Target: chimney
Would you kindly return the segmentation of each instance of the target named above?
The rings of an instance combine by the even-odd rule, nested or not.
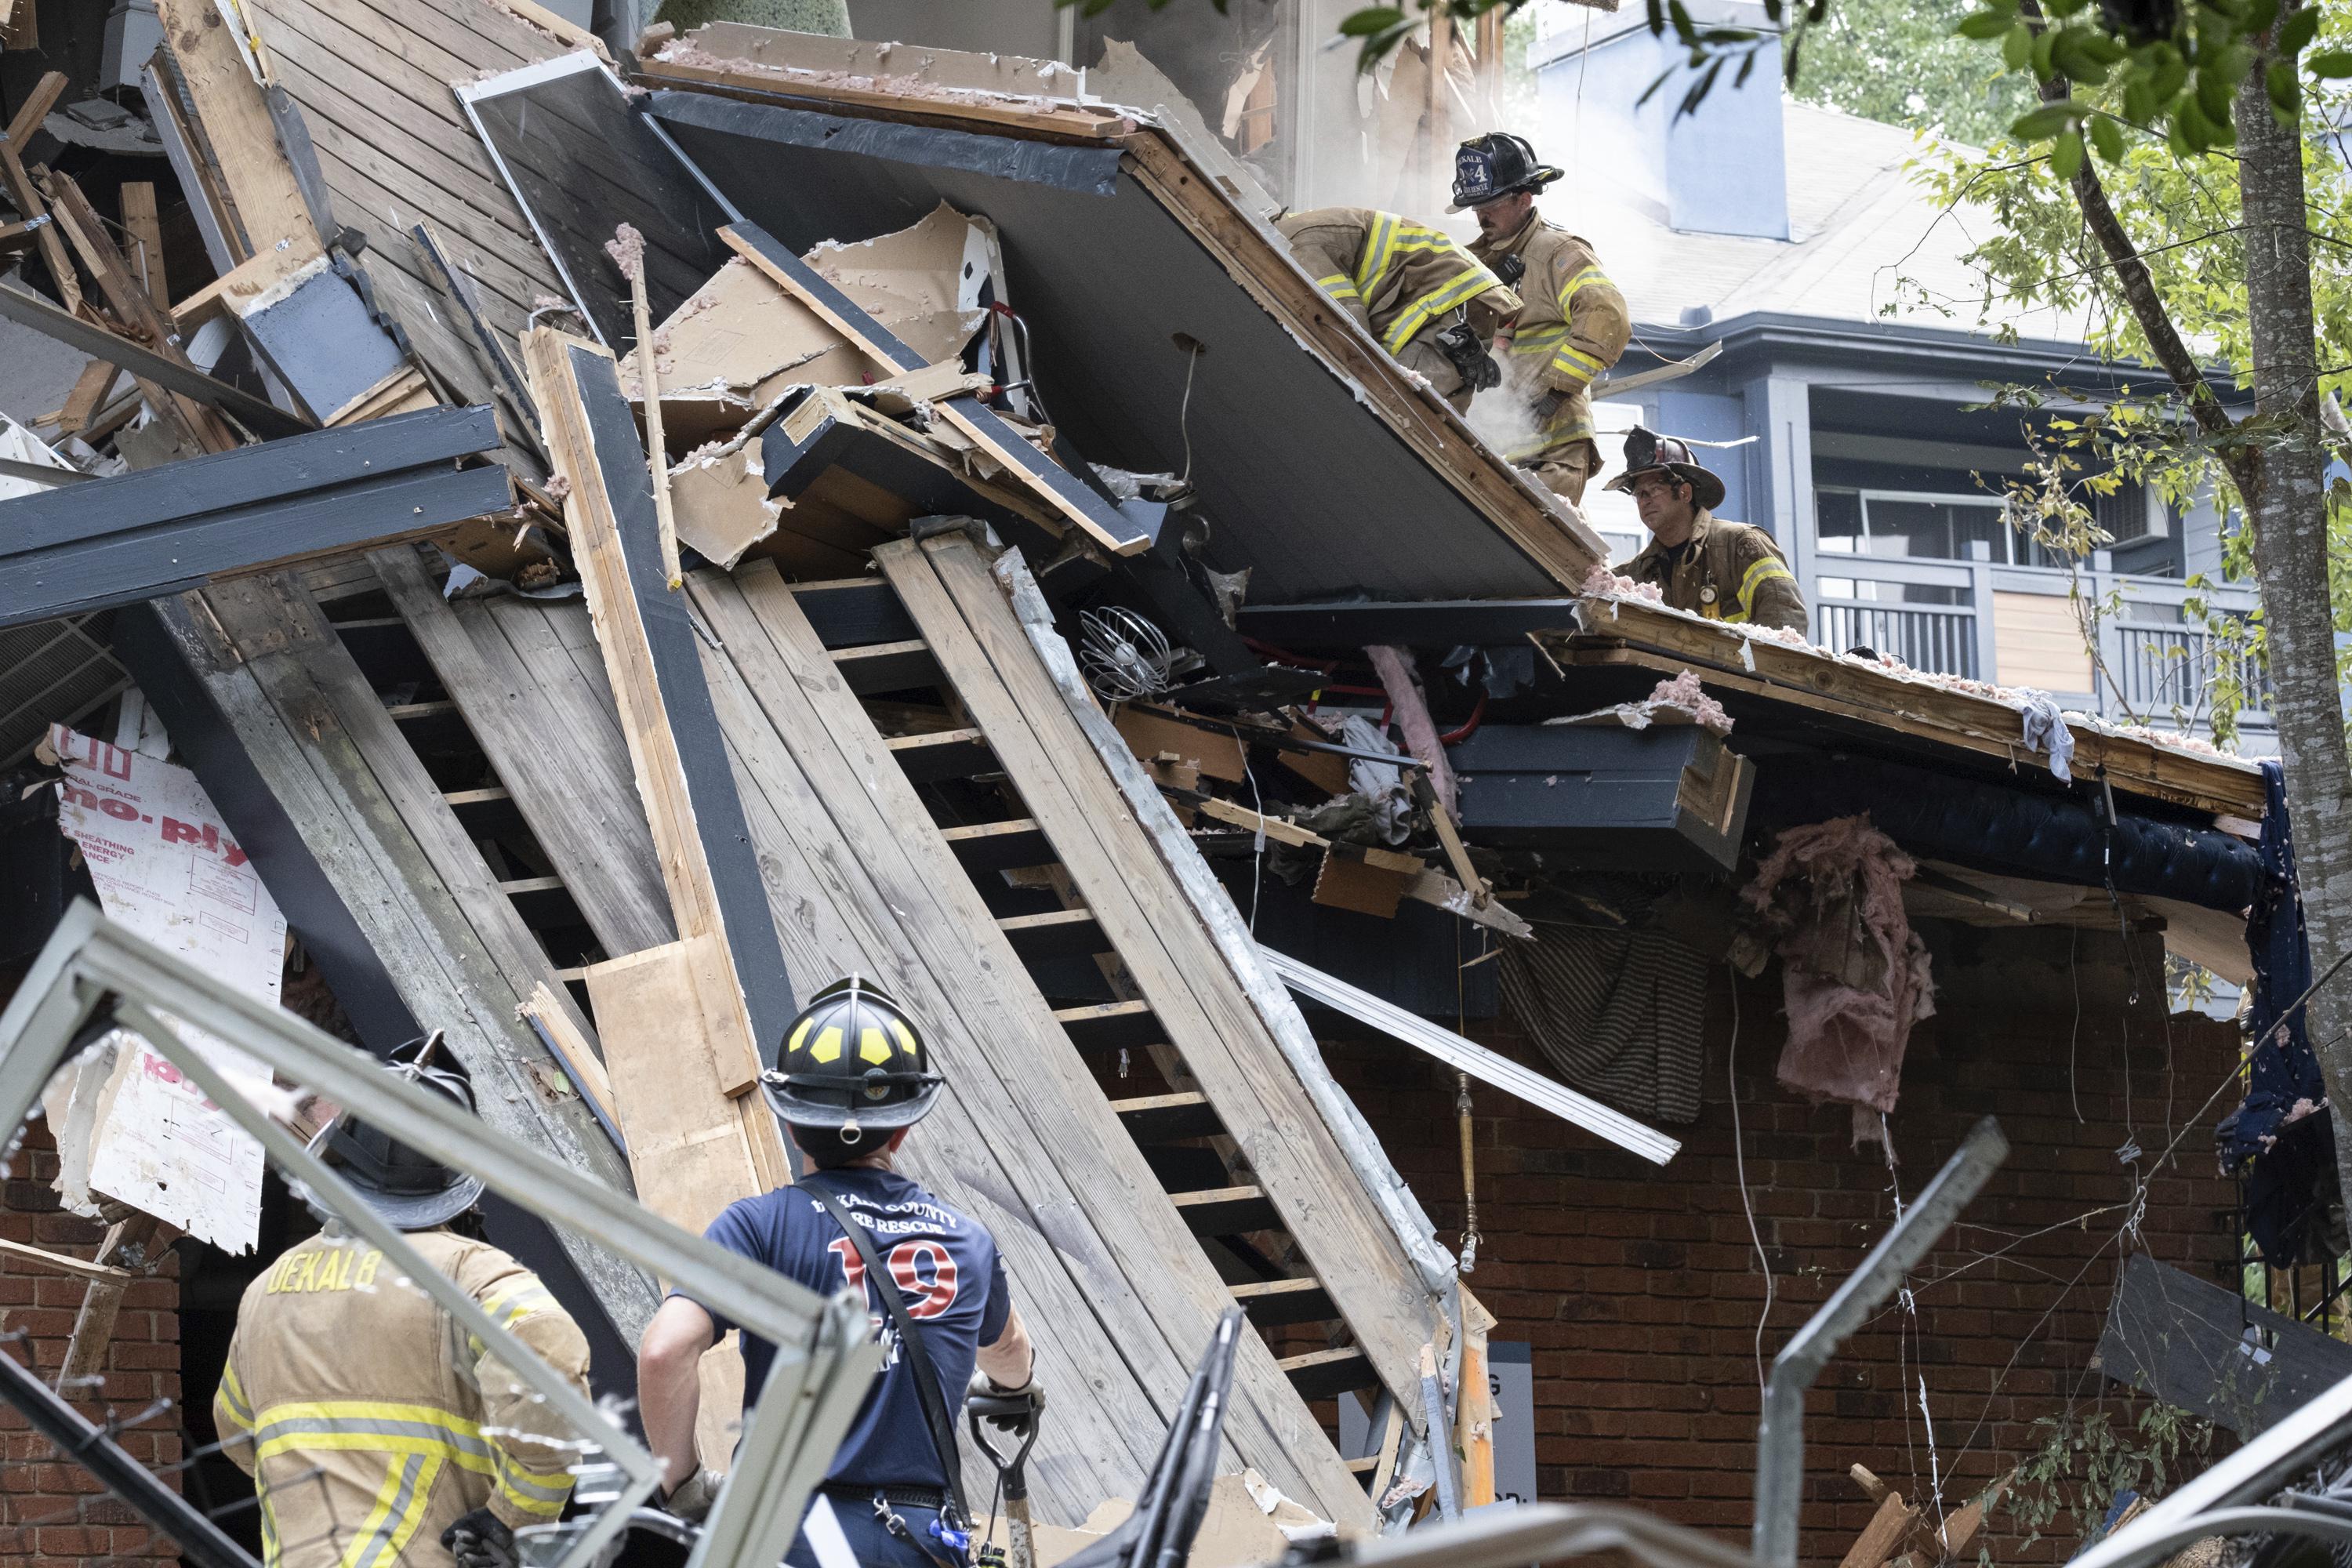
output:
[[[1580,181],[1644,211],[1656,222],[1675,231],[1788,239],[1789,234],[1780,46],[1769,37],[1760,46],[1745,85],[1734,86],[1740,62],[1727,63],[1697,109],[1678,118],[1676,111],[1696,78],[1671,31],[1654,37],[1641,7],[1612,14],[1563,3],[1538,7],[1537,40],[1529,54],[1538,74],[1541,134],[1537,140],[1539,155],[1559,163],[1571,182]],[[1768,28],[1763,6],[1750,0],[1687,0],[1696,26]],[[1640,101],[1663,74],[1665,81]]]

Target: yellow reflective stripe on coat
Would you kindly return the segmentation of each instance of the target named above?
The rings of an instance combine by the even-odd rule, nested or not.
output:
[[[332,1401],[281,1404],[264,1410],[255,1432],[257,1462],[281,1454],[316,1448],[436,1456],[453,1460],[462,1468],[488,1477],[495,1474],[492,1447],[475,1424],[436,1407],[368,1401]]]
[[[1335,274],[1316,279],[1318,286],[1335,300],[1360,299],[1360,294],[1347,274]]]
[[[1607,367],[1601,360],[1577,348],[1570,342],[1564,341],[1559,344],[1550,363],[1550,368],[1558,373],[1573,377],[1582,382],[1589,382]]]
[[[1754,595],[1762,584],[1776,579],[1794,580],[1794,574],[1777,557],[1768,554],[1751,563],[1744,574],[1737,596],[1739,605],[1738,612],[1722,617],[1730,622],[1746,622],[1752,618],[1754,611]]]
[[[355,1539],[346,1547],[340,1559],[341,1568],[389,1568],[399,1563],[427,1508],[430,1493],[443,1462],[439,1457],[412,1452],[388,1467],[386,1479]]]
[[[1512,340],[1511,352],[1516,355],[1550,354],[1566,339],[1570,329],[1565,322],[1517,329]]]
[[[512,1328],[514,1324],[535,1312],[558,1307],[552,1296],[535,1277],[524,1276],[508,1282],[479,1301],[483,1311],[502,1328]],[[478,1359],[487,1349],[479,1338],[469,1332],[466,1338],[470,1353]]]
[[[216,1401],[245,1431],[251,1432],[254,1425],[253,1412],[243,1394],[233,1365],[225,1366]]]
[[[551,1474],[530,1471],[523,1468],[501,1449],[495,1454],[498,1489],[501,1497],[520,1511],[551,1519],[559,1516],[572,1489],[574,1479],[568,1471]]]
[[[1563,316],[1567,314],[1574,296],[1585,287],[1596,283],[1604,286],[1613,286],[1597,264],[1582,268],[1564,284],[1559,296],[1559,301]]]
[[[1381,276],[1391,256],[1398,219],[1389,214],[1375,214],[1368,232],[1365,246],[1360,257],[1353,282],[1360,294],[1368,294],[1372,291],[1375,280]]]
[[[1482,268],[1460,274],[1411,303],[1391,325],[1382,339],[1383,346],[1392,354],[1397,354],[1427,322],[1500,283]]]

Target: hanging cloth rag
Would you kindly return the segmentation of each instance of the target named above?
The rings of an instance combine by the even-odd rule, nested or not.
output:
[[[2071,761],[2075,742],[2054,698],[2048,692],[2029,688],[2018,691],[2025,702],[2021,716],[2021,742],[2027,748],[2046,753],[2049,771],[2060,783],[2072,783]]]
[[[1879,1117],[1894,1110],[1912,1024],[1933,1014],[1934,989],[1926,946],[1908,924],[1901,888],[1916,868],[1911,859],[1862,815],[1786,829],[1742,896],[1758,935],[1781,958],[1789,1037],[1778,1066],[1779,1081],[1816,1101],[1835,1100],[1854,1105],[1855,1141],[1880,1137]]]

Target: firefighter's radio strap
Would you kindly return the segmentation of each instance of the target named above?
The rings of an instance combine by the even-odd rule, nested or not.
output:
[[[929,1355],[890,1270],[877,1252],[867,1226],[856,1222],[835,1195],[805,1178],[798,1184],[821,1205],[855,1247],[863,1263],[866,1279],[873,1281],[896,1331],[916,1387],[927,1427],[945,1475],[945,1492],[955,1529],[968,1528],[970,1519],[961,1485],[960,1455],[956,1431]]]

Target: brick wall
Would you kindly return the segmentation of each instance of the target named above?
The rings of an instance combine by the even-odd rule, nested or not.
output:
[[[2118,1396],[2089,1365],[2121,1252],[2117,1234],[2134,1199],[2134,1179],[2115,1151],[2136,1140],[2151,1173],[2140,1241],[2159,1258],[2209,1277],[2232,1255],[2220,1215],[2234,1195],[2213,1173],[2210,1128],[2237,1095],[2206,1103],[2236,1058],[2233,1028],[2166,1012],[2159,947],[2098,932],[1932,931],[1940,1013],[1913,1033],[1893,1131],[1905,1199],[1921,1188],[1979,1116],[1998,1113],[2015,1152],[1916,1279],[1916,1315],[1882,1311],[1828,1367],[1808,1407],[1803,1558],[1836,1563],[1872,1511],[1845,1470],[1861,1461],[1914,1500],[1928,1490],[1931,1462],[1917,1387],[1924,1375],[1948,1505],[1964,1500],[2032,1445],[2033,1417]],[[1474,1089],[1481,1251],[1469,1285],[1502,1321],[1494,1337],[1533,1342],[1539,1494],[1547,1500],[1629,1500],[1685,1523],[1742,1535],[1749,1526],[1759,1384],[1756,1337],[1766,1289],[1743,1210],[1726,1085],[1734,994],[1721,978],[1709,996],[1704,1110],[1662,1171],[1484,1085]],[[1892,1218],[1889,1169],[1877,1144],[1853,1149],[1844,1106],[1811,1107],[1776,1083],[1772,1069],[1785,1038],[1777,966],[1738,989],[1737,1082],[1748,1188],[1777,1287],[1762,1344],[1765,1362],[1861,1259]],[[1327,1041],[1326,1054],[1452,1246],[1464,1215],[1453,1075],[1394,1044]],[[1473,1026],[1485,1044],[1542,1068],[1541,1055],[1507,1027]],[[2168,1128],[2181,1135],[2172,1163],[2155,1170]],[[1998,1561],[2021,1560],[2015,1541],[1993,1541]],[[2060,1556],[2047,1541],[2021,1560]]]
[[[174,1557],[177,1550],[157,1537],[84,1469],[61,1458],[47,1439],[31,1431],[13,1409],[0,1405],[0,1563],[57,1563]],[[183,1458],[177,1267],[174,1256],[152,1278],[133,1282],[125,1294],[98,1387],[68,1391],[81,1413],[96,1421],[131,1418],[161,1399],[174,1406],[117,1436],[125,1449],[150,1468],[173,1466]],[[83,1281],[0,1257],[0,1349],[53,1382],[63,1361],[84,1291]],[[57,1158],[45,1128],[36,1123],[14,1156],[0,1197],[0,1237],[87,1258],[94,1253],[102,1226],[59,1211],[51,1185]]]

